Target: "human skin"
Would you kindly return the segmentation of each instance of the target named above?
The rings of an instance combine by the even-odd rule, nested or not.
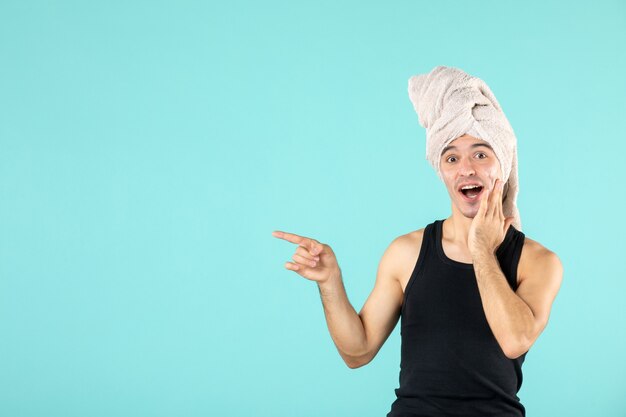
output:
[[[503,188],[496,187],[502,174],[496,155],[482,140],[465,135],[450,142],[455,148],[442,154],[441,168],[442,178],[451,199],[452,215],[444,221],[442,243],[445,252],[450,258],[473,264],[485,315],[495,337],[506,356],[512,359],[518,357],[529,349],[546,326],[552,304],[560,287],[563,269],[558,256],[526,236],[518,268],[518,288],[513,292],[499,266],[495,253],[513,219],[505,216],[502,211]],[[395,238],[381,258],[374,288],[358,315],[348,300],[337,259],[331,247],[314,239],[280,231],[273,232],[274,236],[298,245],[292,261],[285,263],[285,267],[318,284],[328,327],[339,353],[349,367],[354,368],[365,365],[373,359],[397,323],[401,309],[404,291],[420,247],[424,228]],[[459,185],[468,181],[482,183],[484,189],[476,200],[469,202],[463,199],[458,191]]]

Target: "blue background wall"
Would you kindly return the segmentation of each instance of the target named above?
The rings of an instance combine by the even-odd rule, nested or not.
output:
[[[315,284],[284,268],[295,247],[270,235],[276,229],[309,236],[331,245],[338,257],[349,297],[358,312],[372,289],[380,256],[393,238],[450,215],[449,195],[425,159],[425,137],[407,95],[407,78],[440,65],[455,66],[486,81],[502,105],[519,139],[520,207],[524,233],[560,255],[566,273],[547,328],[527,355],[520,397],[530,416],[626,416],[625,308],[624,141],[626,8],[624,1],[566,2],[437,1],[347,2],[33,1],[0,1],[0,416],[383,416],[389,410],[398,382],[400,351],[399,325],[371,364],[353,371],[344,365],[330,338]]]

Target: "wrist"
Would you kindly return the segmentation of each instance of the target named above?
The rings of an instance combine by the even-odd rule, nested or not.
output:
[[[488,258],[492,257],[493,258],[496,258],[495,251],[490,251],[487,249],[480,249],[472,252],[471,255],[473,260],[479,260]]]
[[[330,274],[328,278],[326,280],[317,282],[319,287],[333,287],[342,282],[341,270],[338,270],[334,273]]]

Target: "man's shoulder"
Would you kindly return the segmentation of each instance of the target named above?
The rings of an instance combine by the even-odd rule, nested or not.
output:
[[[425,228],[421,228],[401,235],[397,237],[389,244],[381,261],[391,272],[390,275],[400,283],[403,291],[411,274],[411,271],[414,266],[419,254]]]
[[[410,266],[415,260],[418,255],[421,248],[425,227],[421,229],[414,230],[396,237],[389,245],[387,249],[390,258],[393,258],[393,262],[400,267],[408,265]]]
[[[397,237],[390,243],[389,247],[397,251],[410,251],[415,249],[417,244],[418,251],[422,240],[425,228],[421,228],[401,235]]]
[[[526,236],[525,237],[519,263],[519,278],[522,279],[527,276],[535,274],[539,271],[551,269],[562,269],[562,264],[556,253],[537,241]]]
[[[415,251],[419,252],[420,251],[423,238],[425,230],[428,226],[432,226],[437,222],[433,220],[433,222],[419,229],[408,232],[397,237],[393,240],[389,246],[391,250],[402,252],[407,252],[411,255],[414,255]]]
[[[526,255],[529,260],[534,260],[543,258],[558,257],[555,252],[554,252],[536,240],[532,239],[525,235],[524,240],[522,251],[522,256]]]

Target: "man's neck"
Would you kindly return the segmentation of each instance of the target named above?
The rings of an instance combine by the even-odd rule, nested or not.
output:
[[[465,217],[461,213],[453,211],[453,214],[444,221],[442,231],[445,239],[453,242],[454,244],[464,248],[468,248],[468,241],[469,231],[473,219]]]

